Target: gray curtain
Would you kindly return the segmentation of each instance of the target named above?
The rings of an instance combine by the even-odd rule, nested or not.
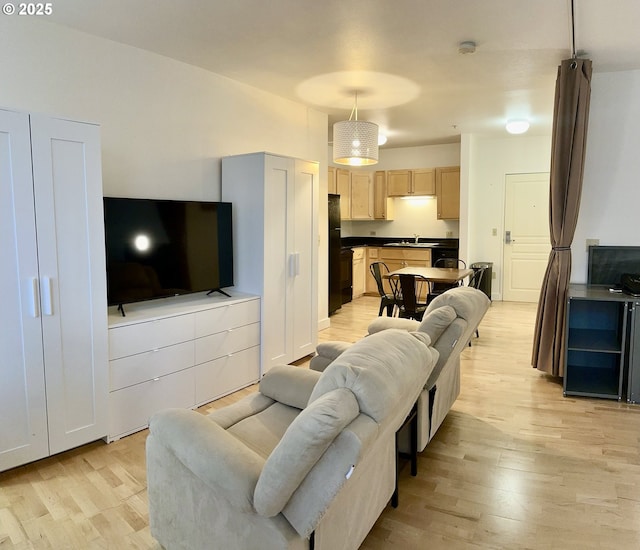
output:
[[[554,376],[563,376],[564,372],[566,299],[571,270],[571,246],[578,217],[582,185],[588,122],[592,65],[591,60],[569,59],[563,61],[558,69],[555,97],[550,176],[550,232],[552,248],[541,291],[536,320],[532,358],[532,366]]]

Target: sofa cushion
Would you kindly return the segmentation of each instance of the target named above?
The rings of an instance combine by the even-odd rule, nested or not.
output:
[[[355,394],[361,411],[371,417],[377,422],[381,422],[394,408],[400,406],[415,389],[423,386],[437,360],[437,352],[420,340],[404,330],[396,329],[388,329],[369,336],[357,342],[336,359],[325,371],[314,388],[309,401],[311,403],[325,393],[340,387],[348,388]]]
[[[359,415],[358,404],[352,392],[344,388],[340,388],[325,394],[305,408],[290,425],[266,461],[255,488],[254,497],[254,507],[259,514],[270,517],[280,513],[302,481],[340,432]]]
[[[272,404],[265,409],[236,423],[228,428],[227,431],[259,455],[266,460],[273,451],[290,425],[300,413],[300,409],[271,400]]]
[[[445,330],[457,316],[456,312],[449,304],[436,309],[425,315],[417,330],[417,331],[428,334],[432,343],[435,343],[440,337]]]
[[[259,384],[259,390],[261,394],[281,403],[287,405],[301,409],[305,408],[312,390],[320,376],[320,373],[304,368],[287,365],[272,367],[264,376]]]

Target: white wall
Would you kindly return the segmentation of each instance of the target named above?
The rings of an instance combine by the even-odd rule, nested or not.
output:
[[[327,115],[195,67],[138,49],[71,30],[32,18],[0,17],[0,72],[3,76],[0,88],[0,107],[100,123],[102,132],[104,195],[204,200],[220,200],[220,157],[257,150],[320,161],[321,193],[326,194],[327,138]],[[326,204],[320,210],[319,317],[327,317],[327,285],[326,234]]]
[[[587,276],[587,262],[586,239],[599,239],[601,245],[629,245],[640,246],[640,232],[638,228],[638,205],[640,201],[640,100],[640,70],[611,73],[593,74],[585,167],[580,211],[572,248],[572,282],[585,283]]]
[[[342,236],[371,236],[374,232],[376,237],[411,237],[415,234],[425,237],[445,238],[449,230],[454,238],[458,238],[458,220],[437,220],[437,200],[433,197],[426,199],[394,199],[394,221],[353,221],[342,222]],[[379,163],[362,171],[424,168],[443,166],[458,166],[460,162],[460,144],[446,144],[442,145],[386,149],[379,149]],[[328,155],[331,159],[331,150]]]
[[[507,174],[550,172],[551,136],[510,136],[503,138],[492,138],[475,135],[465,135],[462,139],[464,156],[461,160],[461,200],[467,200],[460,210],[468,212],[468,216],[464,225],[465,234],[460,237],[460,257],[469,263],[481,261],[493,262],[493,272],[496,274],[492,284],[492,297],[499,300],[502,296],[502,280],[505,178]],[[492,231],[495,227],[497,235],[493,236]]]

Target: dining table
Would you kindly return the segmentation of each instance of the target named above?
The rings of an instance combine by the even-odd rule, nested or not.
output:
[[[386,278],[392,278],[403,274],[412,275],[422,278],[430,282],[447,283],[454,284],[473,274],[473,270],[466,268],[452,268],[432,267],[409,266],[396,270],[392,271],[385,275]]]

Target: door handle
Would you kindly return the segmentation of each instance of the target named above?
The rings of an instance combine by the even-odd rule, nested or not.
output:
[[[31,278],[31,311],[32,317],[36,318],[40,317],[40,303],[39,280],[36,278]]]
[[[41,280],[42,304],[43,315],[49,316],[53,315],[52,298],[52,282],[50,277],[43,277]]]
[[[512,240],[511,235],[511,231],[505,231],[505,244],[511,244]]]

